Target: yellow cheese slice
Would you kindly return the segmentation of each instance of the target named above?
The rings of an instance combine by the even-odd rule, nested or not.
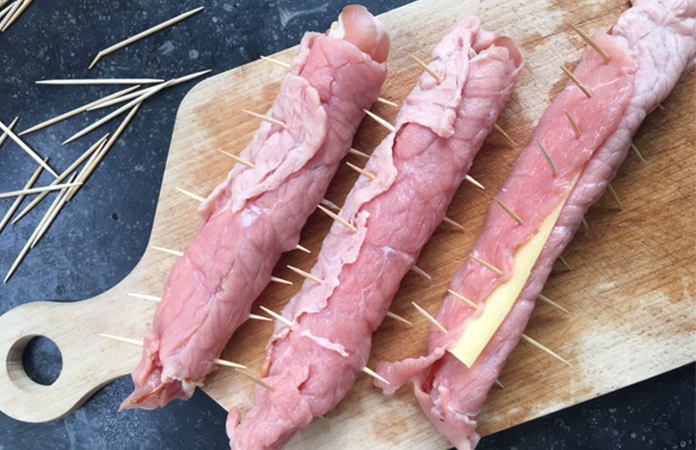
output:
[[[513,275],[509,280],[499,286],[485,299],[480,313],[469,320],[456,345],[448,351],[468,367],[471,368],[512,308],[524,287],[538,258],[544,247],[570,194],[575,186],[578,176],[576,176],[568,192],[559,204],[553,211],[542,223],[536,234],[528,241],[519,247],[515,254],[513,262]]]

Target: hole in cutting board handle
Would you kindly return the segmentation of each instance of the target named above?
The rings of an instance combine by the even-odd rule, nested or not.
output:
[[[11,347],[7,357],[7,366],[10,379],[20,388],[27,389],[50,386],[56,382],[62,371],[62,355],[56,344],[49,338],[39,335],[27,335],[17,340]]]

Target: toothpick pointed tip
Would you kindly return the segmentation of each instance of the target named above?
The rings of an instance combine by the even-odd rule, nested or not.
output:
[[[448,224],[460,230],[460,231],[464,231],[466,230],[465,227],[460,224],[452,219],[446,216],[443,218],[443,222]]]
[[[470,258],[487,269],[499,276],[503,276],[504,272],[491,264],[488,263],[472,254],[469,254]]]
[[[442,83],[443,79],[442,76],[433,69],[427,65],[424,61],[420,60],[419,58],[412,54],[411,57],[419,66],[431,76],[435,79],[438,84]]]
[[[517,144],[515,140],[501,127],[496,123],[494,123],[493,126],[494,129],[504,136],[504,138],[514,146],[518,145]]]
[[[345,219],[341,217],[337,214],[329,210],[325,207],[320,204],[318,207],[321,211],[328,215],[331,218],[350,230],[355,233],[358,232],[358,228],[354,225],[349,222]]]
[[[383,377],[367,367],[364,367],[362,370],[364,373],[378,380],[387,385],[390,385],[390,382]]]
[[[397,107],[398,109],[399,105],[398,104],[385,98],[379,97],[377,99],[377,102],[388,105],[388,106]]]
[[[296,324],[283,316],[261,305],[259,307],[265,312],[275,319],[279,321],[289,327],[292,328],[296,326]]]
[[[271,277],[271,281],[280,284],[289,285],[293,285],[293,282],[285,279],[273,276]]]
[[[464,303],[468,306],[474,309],[478,309],[478,305],[472,301],[462,295],[451,289],[448,289],[447,292]]]
[[[544,303],[545,303],[550,306],[567,314],[571,314],[569,310],[547,297],[541,294],[539,294],[537,298]]]
[[[544,345],[525,334],[521,334],[521,339],[542,351],[543,352],[557,360],[571,367],[573,367],[571,363]]]
[[[441,324],[430,314],[424,309],[414,302],[411,302],[412,304],[425,319],[439,331],[443,334],[447,334],[448,330]]]
[[[102,57],[102,52],[100,51],[96,56],[92,62],[89,67],[90,70],[99,62]]]
[[[296,249],[308,254],[309,254],[313,253],[307,248],[299,244],[297,244],[296,247]]]
[[[414,325],[408,320],[390,311],[386,312],[386,316],[403,323],[409,326],[410,326]]]

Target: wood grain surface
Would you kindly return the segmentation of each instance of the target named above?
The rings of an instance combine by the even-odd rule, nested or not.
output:
[[[648,161],[644,165],[631,153],[613,183],[622,201],[623,211],[607,194],[587,214],[589,229],[580,231],[563,255],[573,270],[557,265],[543,293],[572,311],[568,315],[539,303],[526,332],[572,362],[571,368],[523,343],[513,353],[501,375],[505,390],[494,388],[480,419],[480,433],[489,434],[639,381],[693,361],[696,351],[694,299],[695,218],[695,76],[687,74],[664,104],[647,119],[634,140]],[[100,332],[139,339],[152,320],[155,303],[126,296],[129,292],[160,296],[175,257],[148,249],[134,271],[116,287],[93,299],[71,304],[31,303],[0,316],[0,354],[9,356],[0,362],[0,410],[20,420],[42,423],[73,411],[100,386],[129,372],[141,357],[137,347],[98,338]],[[478,14],[486,28],[513,38],[523,50],[527,63],[512,98],[498,123],[518,142],[514,147],[494,130],[474,163],[471,175],[491,189],[499,189],[541,115],[566,82],[558,65],[576,66],[585,45],[563,19],[574,22],[588,31],[607,30],[629,6],[625,1],[422,0],[380,16],[392,35],[389,75],[381,96],[401,103],[422,73],[409,57],[412,53],[426,60],[432,47],[466,14]],[[240,110],[266,111],[277,94],[284,69],[260,60],[211,78],[197,85],[184,99],[178,113],[150,244],[184,251],[198,230],[197,202],[176,192],[176,186],[204,196],[223,180],[234,163],[216,149],[238,153],[248,144],[259,123]],[[423,353],[428,325],[409,304],[413,300],[436,313],[451,279],[471,249],[486,216],[490,199],[466,184],[455,197],[447,215],[465,226],[464,233],[443,223],[426,247],[417,264],[434,278],[431,282],[413,273],[406,276],[391,310],[415,323],[410,327],[388,318],[375,335],[371,368],[378,359],[395,360]],[[384,396],[362,375],[352,392],[324,419],[320,417],[293,439],[287,448],[395,448],[428,449],[449,447],[422,414],[409,387],[390,398]],[[296,282],[294,286],[270,285],[256,302],[279,312],[299,287],[301,279],[284,267],[288,263],[309,271],[332,222],[319,211],[309,218],[300,242],[314,253],[293,252],[283,256],[274,274]],[[17,358],[29,335],[48,335],[63,352],[63,371],[54,386],[38,386],[26,377]],[[260,371],[272,325],[251,320],[239,329],[222,357]],[[222,368],[208,378],[204,390],[227,409],[235,404],[248,409],[255,385],[232,370]],[[354,147],[369,153],[387,133],[367,118],[356,136]],[[340,206],[358,175],[346,167],[341,167],[326,196]],[[390,121],[396,117],[397,109],[377,103],[372,110]],[[275,56],[289,62],[297,50],[292,48]],[[362,165],[364,161],[350,154],[346,160]]]

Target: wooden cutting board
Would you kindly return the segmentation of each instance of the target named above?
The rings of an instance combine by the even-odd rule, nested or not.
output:
[[[572,362],[571,368],[522,343],[513,353],[500,378],[506,389],[494,388],[480,420],[480,433],[489,434],[639,381],[693,361],[696,353],[694,301],[694,225],[695,221],[694,78],[692,70],[659,109],[648,118],[634,140],[648,161],[644,165],[631,153],[614,182],[624,209],[606,195],[587,215],[589,229],[580,231],[563,255],[573,270],[557,265],[543,293],[571,310],[569,316],[540,303],[526,332]],[[116,287],[92,299],[68,304],[38,302],[20,306],[0,318],[0,410],[17,419],[36,423],[51,420],[72,412],[99,387],[130,372],[140,359],[140,348],[99,338],[98,332],[138,338],[151,324],[156,303],[127,296],[128,292],[160,296],[174,257],[149,249],[132,273]],[[389,76],[381,95],[400,103],[407,96],[422,71],[411,62],[411,53],[427,60],[429,52],[463,15],[478,14],[486,28],[514,38],[524,51],[526,66],[508,106],[498,123],[519,143],[513,147],[496,131],[488,138],[470,174],[490,188],[497,191],[544,110],[566,83],[558,65],[576,65],[584,46],[579,37],[570,31],[565,18],[590,31],[608,29],[628,6],[627,1],[525,1],[423,0],[380,16],[392,35]],[[277,93],[284,69],[260,60],[211,78],[197,85],[184,99],[178,113],[150,244],[184,251],[199,228],[196,202],[175,191],[176,186],[205,196],[225,178],[233,163],[216,149],[238,152],[248,144],[259,123],[239,110],[267,111]],[[465,226],[465,233],[443,223],[425,249],[417,264],[433,277],[431,282],[413,273],[406,276],[391,310],[415,323],[412,328],[388,318],[375,336],[372,367],[377,359],[395,360],[423,353],[428,325],[409,304],[416,300],[431,312],[436,313],[451,278],[463,262],[483,224],[490,200],[467,184],[460,189],[449,210],[449,216]],[[318,419],[294,438],[288,448],[397,448],[428,449],[449,447],[424,417],[408,387],[388,399],[363,375],[346,399],[324,419]],[[270,285],[258,302],[279,312],[300,286],[300,278],[285,268],[288,263],[309,270],[332,222],[321,213],[311,215],[300,242],[314,253],[292,252],[281,259],[275,275],[295,281],[294,286]],[[51,338],[62,351],[63,371],[53,386],[40,386],[28,379],[21,366],[21,350],[35,334]],[[222,358],[245,364],[259,373],[265,354],[263,349],[272,330],[268,322],[249,321],[237,333]],[[255,385],[232,370],[223,368],[208,378],[204,390],[226,409],[236,404],[248,409]],[[367,118],[356,138],[354,146],[369,153],[387,133]],[[356,173],[342,166],[326,197],[340,205],[356,179]],[[392,121],[398,110],[379,103],[372,110]],[[290,62],[297,49],[280,52],[276,58]],[[356,164],[365,163],[358,156],[347,157]]]

